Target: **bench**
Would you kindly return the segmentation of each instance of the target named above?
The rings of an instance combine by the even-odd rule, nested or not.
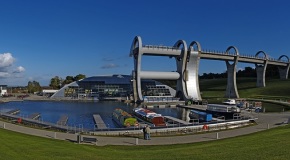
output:
[[[81,137],[83,138],[83,142],[86,143],[93,143],[97,144],[97,140],[98,142],[97,138],[89,137]]]

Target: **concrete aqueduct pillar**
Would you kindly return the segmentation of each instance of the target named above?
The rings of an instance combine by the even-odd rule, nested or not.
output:
[[[288,60],[288,65],[286,67],[282,67],[278,66],[279,73],[280,77],[280,79],[284,79],[284,80],[288,79],[288,74],[290,65],[290,61],[288,56],[284,55],[281,56],[277,59],[280,60],[284,57]]]
[[[199,87],[198,74],[200,55],[201,51],[201,47],[199,43],[195,41],[193,41],[190,45],[187,51],[187,45],[185,41],[181,40],[180,40],[175,43],[174,47],[179,48],[183,46],[182,52],[180,56],[176,57],[177,68],[177,72],[180,74],[180,78],[177,80],[176,93],[176,97],[178,97],[185,101],[188,100],[202,100],[200,93]],[[194,46],[196,46],[197,50],[194,50]]]
[[[263,65],[261,65],[255,64],[257,76],[257,81],[256,86],[259,87],[264,87],[266,86],[265,81],[265,75],[268,62],[268,58],[267,54],[264,51],[260,51],[256,53],[255,57],[257,57],[260,53],[264,54],[264,61]]]
[[[141,66],[141,60],[143,52],[142,51],[142,42],[141,37],[137,36],[136,36],[133,41],[132,46],[131,44],[130,56],[134,56],[134,69],[132,73],[132,77],[134,100],[135,102],[143,100],[141,92],[141,80],[140,76]]]
[[[182,115],[181,119],[187,122],[191,121],[190,120],[190,115],[189,117],[190,111],[190,109],[186,108],[182,108]]]
[[[199,64],[201,51],[201,47],[199,43],[200,42],[194,41],[189,45],[188,52],[186,58],[187,59],[185,63],[186,66],[185,70],[186,82],[186,92],[188,96],[189,97],[190,97],[194,100],[202,100],[199,87],[199,77],[198,73],[199,69]],[[196,46],[196,51],[194,47],[194,46]]]
[[[175,57],[176,61],[177,69],[178,74],[179,72],[180,77],[177,81],[176,88],[176,97],[178,97],[182,100],[185,100],[189,98],[186,93],[186,82],[185,63],[187,59],[186,60],[187,52],[187,45],[185,41],[183,40],[178,40],[174,45],[175,48],[179,48],[183,46],[182,50],[182,54],[181,52],[180,56]]]
[[[239,53],[237,48],[233,46],[231,46],[226,50],[226,54],[228,54],[228,53],[231,49],[235,50],[236,56],[235,54],[233,62],[231,65],[228,60],[227,62],[226,60],[227,72],[227,86],[226,90],[225,97],[230,98],[239,98],[239,96],[236,83],[236,66],[238,61]]]

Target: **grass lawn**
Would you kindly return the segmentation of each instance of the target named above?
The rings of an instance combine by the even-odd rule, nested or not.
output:
[[[195,143],[191,144],[184,144],[160,146],[107,146],[101,147],[90,145],[81,145],[70,142],[43,138],[22,134],[0,129],[0,159],[5,159],[9,160],[18,159],[65,159],[69,160],[78,159],[85,159],[83,160],[96,159],[100,160],[107,159],[135,159],[139,160],[146,159],[162,159],[166,160],[173,159],[214,159],[218,160],[229,159],[264,159],[275,159],[284,160],[289,159],[290,155],[290,125],[268,130],[261,132],[234,138],[225,139],[208,142]]]
[[[257,88],[256,85],[256,79],[254,78],[237,78],[237,86],[240,97],[246,98],[253,97],[266,97],[269,99],[289,99],[290,101],[290,80],[271,79],[267,80],[266,81],[266,87],[261,87]],[[226,89],[227,79],[211,79],[209,80],[200,80],[200,90],[202,93],[202,97],[206,99],[209,98],[224,98],[225,93]]]
[[[288,160],[290,156],[290,126],[280,127],[244,136],[207,142],[160,146],[107,146],[101,147],[89,145],[81,145],[70,142],[44,138],[27,135],[0,129],[0,160],[27,159],[47,160],[56,159],[68,159],[66,160],[82,159],[86,160],[93,159],[101,160],[106,159],[134,159],[138,160],[147,159],[162,159],[166,160],[175,159],[194,159],[198,160],[213,159],[218,160],[231,159],[245,159],[250,160],[255,159],[259,159],[263,160],[267,159]],[[256,80],[249,78],[240,78],[236,80],[240,97],[247,98],[259,98],[263,97],[269,99],[290,99],[290,80],[280,80],[278,79],[266,81],[266,88],[255,88]],[[203,99],[214,101],[222,102],[225,94],[226,83],[226,79],[215,79],[213,80],[200,80],[200,87]],[[280,111],[282,108],[273,107]]]
[[[237,81],[238,92],[240,97],[241,98],[264,99],[282,101],[290,101],[290,80],[270,79],[266,80],[266,87],[262,87],[256,88],[256,78],[238,78]],[[210,80],[200,80],[200,90],[202,93],[202,98],[208,100],[209,103],[220,103],[228,98],[224,97],[226,89],[227,79],[212,79]],[[271,103],[263,103],[263,107],[265,106],[267,112],[281,112],[284,107],[285,111],[290,110],[290,106],[283,106]]]

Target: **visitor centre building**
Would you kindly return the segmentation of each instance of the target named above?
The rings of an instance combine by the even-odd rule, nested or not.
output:
[[[51,96],[51,98],[81,99],[132,99],[133,89],[132,76],[128,75],[108,75],[104,76],[95,76],[82,79],[78,81],[73,82],[64,86],[61,89]],[[153,97],[157,96],[166,97],[175,97],[175,90],[170,87],[159,82],[154,80],[142,80],[142,90],[144,97]]]

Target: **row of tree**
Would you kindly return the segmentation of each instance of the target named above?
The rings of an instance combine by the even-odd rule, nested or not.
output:
[[[245,67],[245,69],[244,70],[240,70],[236,73],[236,77],[256,77],[256,70],[254,68],[250,67]],[[274,78],[278,78],[279,76],[279,72],[277,66],[269,65],[268,64],[266,71],[266,75],[265,73],[266,78],[270,78],[268,77]],[[223,72],[225,73],[204,73],[200,76],[198,77],[201,79],[210,79],[223,78],[227,78],[227,72]]]
[[[54,89],[59,89],[65,85],[68,84],[72,83],[72,82],[80,80],[86,78],[86,76],[82,74],[78,74],[78,75],[74,77],[72,76],[66,76],[66,79],[62,79],[61,77],[57,76],[56,76],[50,80],[50,85],[48,85]]]
[[[75,76],[66,76],[65,80],[58,76],[51,78],[50,83],[49,85],[51,89],[59,89],[65,85],[73,82],[76,81],[86,78],[86,76],[82,74],[79,74]],[[28,94],[29,93],[34,93],[39,92],[43,89],[42,88],[39,83],[40,82],[34,81],[29,81],[27,87]]]

